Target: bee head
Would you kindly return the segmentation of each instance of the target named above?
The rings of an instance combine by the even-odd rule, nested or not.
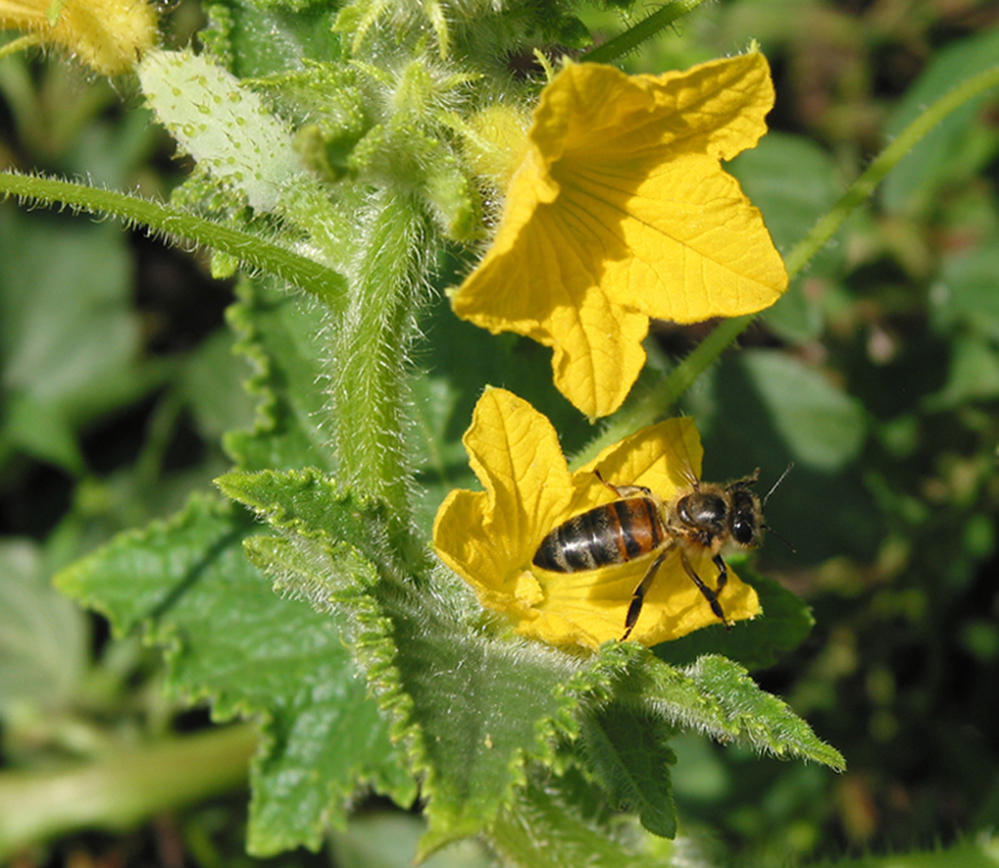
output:
[[[729,491],[732,509],[730,521],[732,537],[739,545],[747,547],[756,547],[762,543],[763,520],[761,503],[759,497],[749,489],[747,485],[740,482],[730,487]]]

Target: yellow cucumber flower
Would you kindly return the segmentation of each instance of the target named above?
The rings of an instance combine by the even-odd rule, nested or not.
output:
[[[142,53],[154,45],[157,32],[157,14],[154,8],[142,0],[17,0],[0,0],[0,28],[20,29],[42,44],[59,45],[67,49],[82,62],[101,74],[111,76],[127,72],[135,66]]]
[[[484,606],[509,616],[519,633],[552,644],[596,648],[606,640],[621,639],[632,595],[654,558],[651,553],[622,564],[572,573],[549,572],[531,563],[544,537],[569,518],[618,498],[600,478],[615,486],[642,485],[666,501],[699,476],[702,452],[697,431],[690,418],[672,419],[643,430],[600,453],[596,459],[571,474],[551,423],[529,404],[506,390],[494,388],[483,393],[463,440],[472,466],[486,491],[453,490],[439,509],[434,528],[434,545],[441,559],[472,586]],[[629,639],[652,646],[720,621],[683,568],[676,548],[658,571]],[[756,592],[729,570],[729,580],[719,598],[728,622],[754,617],[761,611]],[[689,552],[691,565],[711,588],[717,574],[709,551]]]
[[[552,347],[555,384],[578,409],[592,417],[608,415],[619,407],[646,362],[642,344],[651,317],[687,323],[756,312],[774,303],[787,286],[787,273],[759,213],[720,163],[755,145],[766,131],[764,118],[773,105],[774,92],[766,59],[756,51],[741,56],[704,63],[683,72],[629,76],[612,67],[598,64],[569,64],[543,89],[523,157],[508,183],[504,208],[492,246],[452,298],[455,314],[493,332],[514,331]]]

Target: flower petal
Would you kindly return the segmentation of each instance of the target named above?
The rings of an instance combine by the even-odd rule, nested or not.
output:
[[[632,163],[662,163],[665,149],[672,149],[672,153],[702,153],[723,161],[755,145],[766,131],[764,119],[772,107],[774,95],[766,58],[756,51],[739,56],[702,63],[684,71],[672,71],[658,76],[642,75],[629,76],[613,67],[599,64],[578,64],[567,66],[544,91],[536,113],[531,135],[552,165],[559,159],[611,166]]]
[[[559,575],[548,583],[541,579],[546,599],[536,607],[542,614],[536,619],[522,621],[516,632],[554,644],[573,643],[595,648],[604,642],[621,638],[632,594],[650,566],[651,557],[598,571]],[[720,623],[707,601],[684,570],[677,552],[665,561],[648,591],[639,618],[629,638],[649,646],[679,638],[695,630]],[[720,597],[727,619],[732,622],[757,616],[762,611],[755,590],[741,581],[730,567],[728,581]],[[710,588],[715,586],[717,571],[708,552],[689,553],[691,565]]]
[[[453,491],[438,512],[434,530],[434,544],[445,563],[470,580],[485,605],[501,610],[517,608],[537,595],[536,585],[523,575],[545,533],[558,522],[571,496],[571,479],[554,430],[549,421],[526,402],[503,389],[488,389],[478,401],[471,426],[463,439],[473,470],[487,490],[483,492]]]
[[[687,322],[754,312],[774,303],[787,284],[786,272],[759,214],[719,163],[754,145],[766,130],[764,119],[774,100],[766,59],[756,52],[660,76],[627,76],[612,67],[593,64],[569,65],[546,87],[535,114],[530,147],[511,183],[493,246],[453,297],[455,313],[495,332],[513,330],[553,348],[556,385],[579,409],[591,416],[606,415],[619,407],[645,362],[641,345],[651,317]]]
[[[759,211],[751,204],[733,177],[721,171],[715,159],[699,154],[683,154],[654,169],[637,183],[635,178],[596,172],[576,173],[573,184],[563,184],[562,206],[588,213],[603,223],[608,233],[618,234],[620,247],[629,249],[630,256],[606,259],[601,285],[604,292],[625,306],[649,316],[684,323],[697,322],[716,316],[736,316],[766,308],[780,297],[787,280],[783,262],[774,247]],[[631,219],[619,220],[622,211]]]
[[[553,366],[556,386],[590,416],[606,416],[620,405],[646,361],[641,342],[648,330],[648,315],[623,307],[600,288],[604,257],[594,254],[605,239],[587,235],[586,219],[578,220],[571,210],[543,202],[551,192],[532,166],[523,167],[514,180],[503,227],[487,255],[452,300],[455,313],[494,333],[513,330],[554,349]],[[547,277],[543,291],[538,286],[539,274]]]

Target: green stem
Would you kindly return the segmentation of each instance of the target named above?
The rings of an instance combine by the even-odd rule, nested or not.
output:
[[[124,751],[97,762],[67,769],[30,772],[11,771],[0,774],[0,860],[6,860],[24,846],[75,830],[87,828],[122,829],[133,826],[155,813],[200,801],[245,785],[248,764],[257,743],[256,727],[247,724],[216,729],[135,750]]]
[[[275,274],[320,298],[325,304],[335,310],[342,309],[345,298],[345,279],[330,268],[248,232],[231,228],[153,201],[118,192],[50,178],[3,171],[0,175],[0,196],[13,195],[34,204],[65,206],[97,214],[105,214],[168,236],[194,242],[199,245],[227,253],[250,267]]]
[[[406,373],[410,346],[416,333],[415,310],[419,289],[416,277],[417,245],[422,236],[423,216],[408,200],[383,191],[367,212],[356,217],[362,235],[357,242],[361,262],[352,276],[349,306],[331,333],[333,344],[332,371],[332,417],[336,430],[336,451],[340,476],[359,493],[385,501],[399,529],[408,525],[411,470],[405,451],[404,427],[410,402]]]
[[[671,26],[680,18],[697,8],[705,0],[673,0],[649,15],[644,19],[624,32],[579,57],[580,62],[606,63],[630,53],[661,30]]]
[[[789,281],[798,275],[816,253],[824,247],[853,212],[866,201],[892,168],[937,124],[952,112],[983,92],[999,84],[999,64],[965,81],[934,103],[909,125],[866,169],[832,208],[790,252],[785,260]],[[572,461],[573,466],[578,467],[595,457],[603,448],[656,421],[740,335],[754,321],[756,313],[723,321],[669,375],[615,415],[601,434],[590,442]]]
[[[902,131],[869,166],[865,172],[853,183],[846,193],[790,253],[787,258],[788,277],[794,277],[832,237],[856,208],[866,200],[894,166],[934,127],[952,112],[985,91],[999,84],[999,64],[968,79],[937,100]]]

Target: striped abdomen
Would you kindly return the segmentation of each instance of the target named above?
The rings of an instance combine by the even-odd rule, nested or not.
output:
[[[542,542],[533,559],[533,564],[544,570],[566,573],[578,572],[626,562],[650,552],[661,546],[665,538],[665,530],[656,501],[648,497],[634,497],[619,500],[590,510],[572,518],[549,533]]]

